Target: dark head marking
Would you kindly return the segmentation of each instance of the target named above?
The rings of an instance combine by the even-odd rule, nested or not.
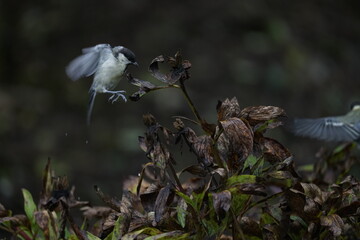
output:
[[[355,109],[354,108],[354,107],[359,106],[360,106],[360,101],[355,101],[351,103],[351,110]]]
[[[120,49],[120,51],[131,63],[135,63],[136,62],[135,55],[130,49],[124,47]]]

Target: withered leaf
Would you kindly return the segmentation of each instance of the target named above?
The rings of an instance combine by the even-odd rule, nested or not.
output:
[[[284,110],[278,107],[272,106],[250,106],[252,107],[248,107],[241,110],[240,117],[246,119],[250,124],[250,125],[254,126],[260,123],[280,117],[285,117],[286,115]]]
[[[154,211],[154,205],[158,195],[158,191],[159,192],[161,188],[162,187],[156,184],[150,184],[142,194],[140,194],[140,198],[142,205],[147,213],[148,212]]]
[[[121,225],[122,225],[120,229],[121,230],[120,235],[122,236],[128,231],[130,224],[132,216],[134,209],[134,204],[136,197],[134,194],[128,191],[124,191],[122,197],[120,205],[120,211],[121,213],[119,217],[121,217]]]
[[[42,187],[42,188],[40,196],[40,203],[41,205],[45,205],[47,201],[51,196],[53,189],[54,186],[53,181],[53,177],[51,173],[51,170],[50,163],[51,165],[50,158],[49,158],[47,162],[46,166],[43,172]]]
[[[155,220],[158,224],[162,218],[164,214],[167,210],[168,208],[167,204],[169,200],[171,193],[171,187],[169,183],[168,185],[164,187],[160,190],[155,202]]]
[[[164,74],[160,72],[158,63],[162,63],[166,60],[165,59],[163,55],[159,55],[161,56],[158,56],[152,60],[149,66],[149,70],[155,78],[163,82],[167,83],[167,76]]]
[[[264,224],[266,225],[262,226],[263,236],[264,239],[274,240],[281,239],[280,234],[281,236],[281,233],[279,229],[279,226],[275,224]]]
[[[101,237],[102,239],[106,237],[113,229],[116,221],[118,218],[120,214],[121,213],[115,212],[111,212],[105,220],[103,224],[102,225],[102,232]]]
[[[230,101],[228,98],[223,101],[224,102],[219,101],[216,107],[218,117],[218,121],[222,121],[227,119],[230,118],[235,117],[240,118],[240,114],[241,110],[236,97],[233,97]]]
[[[45,210],[41,210],[43,211],[36,211],[34,214],[35,220],[38,226],[44,231],[46,231],[48,228],[49,221],[50,219],[49,212]]]
[[[109,207],[118,212],[120,212],[121,203],[117,198],[113,197],[111,197],[103,193],[98,186],[95,185],[94,187],[95,191],[102,201],[108,205]]]
[[[317,185],[310,183],[300,183],[301,187],[303,188],[304,194],[308,197],[312,199],[317,203],[321,205],[325,202],[329,195],[328,193],[322,191]]]
[[[251,218],[247,217],[242,217],[240,223],[241,228],[245,234],[252,236],[253,235],[258,237],[262,237],[261,229],[258,222],[257,222]]]
[[[246,183],[242,184],[236,185],[237,190],[244,194],[248,194],[262,196],[267,196],[267,194],[263,185],[256,183]]]
[[[317,213],[318,215],[320,211],[319,206],[314,200],[308,197],[304,198],[306,199],[304,207],[304,212],[309,216],[317,216]]]
[[[171,85],[180,80],[181,79],[185,80],[189,78],[189,74],[187,70],[191,67],[191,63],[187,60],[183,60],[181,56],[180,52],[176,52],[174,59],[173,57],[169,57],[166,59],[161,55],[153,59],[149,67],[149,70],[154,77],[159,80],[163,82]],[[165,61],[169,64],[171,68],[170,72],[166,74],[162,73],[159,69],[159,63],[164,63]]]
[[[158,125],[156,120],[154,116],[151,114],[144,114],[143,117],[143,121],[145,126],[149,128],[152,127],[156,127]],[[158,129],[148,129],[152,132],[156,131]]]
[[[231,206],[231,192],[227,190],[224,190],[224,191],[217,193],[213,193],[211,194],[213,199],[213,206],[215,210],[216,213],[220,219],[224,217],[226,212],[228,212]]]
[[[15,215],[7,217],[4,217],[0,218],[0,224],[8,222],[12,222],[10,223],[14,226],[29,226],[30,224],[29,220],[26,215],[18,214],[20,215]]]
[[[333,215],[324,216],[320,217],[320,223],[321,225],[329,228],[329,230],[333,235],[333,236],[337,237],[341,235],[345,225],[341,217],[335,214],[331,214]]]
[[[6,209],[0,202],[0,218],[9,216],[11,215],[11,211]]]
[[[360,201],[358,200],[357,200],[346,206],[341,207],[341,208],[336,211],[337,215],[341,216],[342,217],[346,217],[354,215],[359,214],[360,210]]]
[[[273,139],[265,137],[263,137],[259,139],[259,143],[263,152],[264,156],[266,160],[273,164],[277,162],[280,162],[287,158],[289,158],[291,155],[290,151],[277,141]]]
[[[230,118],[220,122],[223,131],[219,137],[217,144],[218,149],[221,157],[223,161],[227,161],[230,169],[236,171],[241,165],[243,160],[247,158],[252,151],[253,147],[253,132],[248,127],[241,119],[237,118]]]
[[[177,175],[179,178],[180,176],[183,172],[188,172],[194,175],[200,176],[201,177],[205,177],[207,173],[203,167],[199,165],[192,165],[183,169],[179,172],[178,171]]]
[[[130,73],[129,73],[126,75],[129,82],[130,83],[140,88],[139,89],[139,90],[131,95],[129,98],[133,101],[137,101],[143,96],[150,91],[158,87],[150,82],[142,80],[135,78],[134,79]]]
[[[180,133],[185,139],[191,150],[197,157],[199,163],[204,166],[209,166],[213,164],[212,140],[210,136],[205,135],[201,136],[198,137],[194,131],[190,128],[186,127]]]
[[[88,206],[86,206],[79,209],[81,210],[83,214],[86,219],[100,218],[104,218],[108,216],[113,210],[109,207],[101,206],[96,206],[92,207]]]
[[[209,166],[213,164],[213,157],[212,144],[212,140],[210,136],[204,135],[195,138],[192,144],[193,148],[194,151],[198,158],[199,163],[205,166]]]

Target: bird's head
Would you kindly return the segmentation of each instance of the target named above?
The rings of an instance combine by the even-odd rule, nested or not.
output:
[[[351,110],[359,110],[360,108],[360,101],[353,101],[355,102],[351,103]]]
[[[138,63],[136,62],[136,58],[134,53],[129,49],[122,46],[117,46],[112,49],[114,55],[116,59],[120,60],[124,60],[125,59],[127,65],[131,64],[132,65],[138,66]]]

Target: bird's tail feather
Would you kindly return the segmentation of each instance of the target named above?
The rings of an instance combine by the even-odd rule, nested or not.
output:
[[[88,105],[87,116],[87,125],[89,126],[91,121],[91,117],[92,111],[94,104],[96,93],[96,91],[92,89],[89,92],[90,96]]]

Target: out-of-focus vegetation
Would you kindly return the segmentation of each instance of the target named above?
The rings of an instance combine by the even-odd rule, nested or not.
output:
[[[191,62],[183,59],[179,52],[173,57],[158,56],[151,63],[149,69],[154,77],[161,82],[156,84],[127,75],[130,83],[139,88],[129,99],[136,101],[153,91],[164,91],[172,88],[182,93],[193,116],[177,116],[171,128],[165,127],[150,114],[144,114],[143,119],[146,130],[144,135],[138,138],[139,146],[143,150],[148,161],[142,168],[138,176],[129,176],[122,185],[124,191],[120,200],[104,193],[98,186],[94,186],[96,194],[107,206],[93,206],[89,201],[79,201],[75,196],[75,187],[70,188],[67,177],[56,177],[50,167],[50,160],[45,168],[41,193],[37,206],[29,190],[22,189],[25,214],[14,215],[0,203],[0,228],[21,239],[77,239],[104,240],[119,239],[127,240],[154,239],[220,239],[293,239],[358,239],[360,235],[359,215],[360,203],[360,182],[348,174],[357,159],[353,153],[356,143],[342,144],[330,153],[323,152],[318,156],[320,160],[317,164],[300,168],[295,167],[291,152],[278,141],[263,135],[283,124],[286,117],[285,110],[274,106],[253,106],[241,108],[236,98],[219,101],[216,107],[216,122],[211,123],[199,113],[185,86],[189,82]],[[174,153],[183,150],[185,145],[192,155],[192,163],[181,170],[177,165],[185,158]],[[80,208],[84,219],[81,225],[74,220],[74,208]],[[165,73],[159,70],[159,64],[165,62],[169,65],[170,71]],[[188,124],[196,126],[196,131]]]
[[[230,96],[237,96],[240,106],[273,105],[281,107],[291,116],[308,117],[328,116],[345,113],[351,101],[359,99],[360,31],[359,1],[314,1],[310,0],[282,1],[241,1],[231,2],[187,1],[135,1],[129,0],[101,2],[93,0],[84,2],[68,1],[21,1],[0,1],[0,200],[8,209],[22,209],[22,197],[19,188],[24,187],[35,193],[40,191],[39,184],[43,164],[49,156],[58,174],[67,174],[77,187],[79,196],[96,202],[91,185],[98,184],[105,191],[113,195],[119,194],[122,190],[113,183],[121,183],[129,173],[135,173],[144,162],[136,143],[137,136],[144,132],[139,116],[148,112],[154,113],[160,122],[171,124],[169,116],[189,114],[189,110],[181,102],[183,96],[173,89],[156,94],[147,94],[141,104],[120,102],[110,105],[105,96],[100,96],[95,105],[91,129],[86,128],[85,115],[90,79],[72,82],[65,76],[64,69],[70,60],[80,53],[81,48],[107,42],[113,45],[124,45],[136,53],[140,67],[128,70],[141,79],[150,80],[147,73],[147,63],[160,52],[169,55],[180,48],[196,68],[191,72],[196,81],[189,82],[188,90],[197,104],[199,112],[209,120],[215,122],[213,111],[217,101]],[[293,137],[280,130],[274,130],[273,135],[287,145],[295,156],[294,162],[310,163],[316,160],[313,156],[322,143]],[[125,78],[119,87],[131,93],[136,90]]]

